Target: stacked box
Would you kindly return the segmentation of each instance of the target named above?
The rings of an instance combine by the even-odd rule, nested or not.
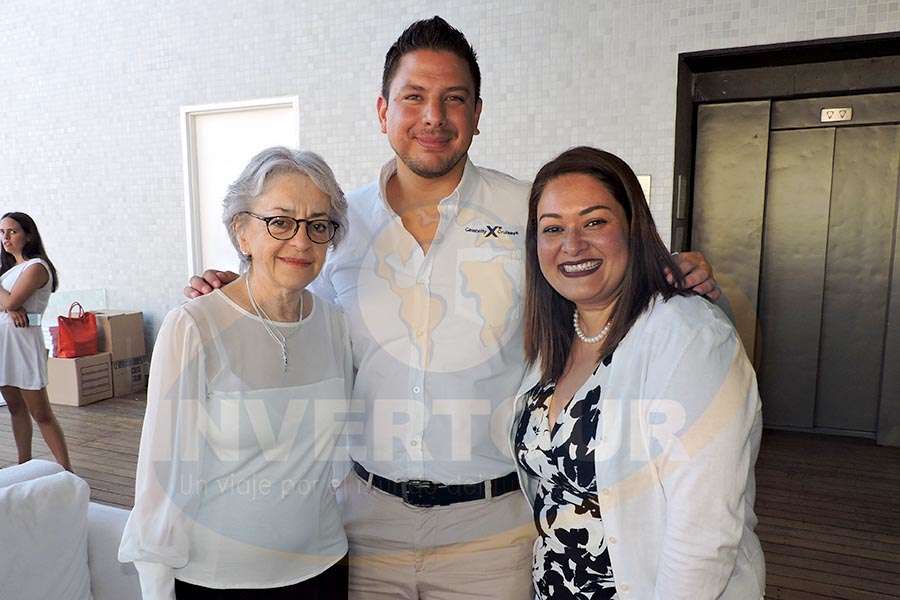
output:
[[[113,384],[110,353],[106,352],[93,355],[69,359],[52,357],[48,359],[48,396],[51,403],[72,406],[81,406],[109,398],[113,396]]]
[[[117,310],[97,310],[96,314],[98,329],[98,347],[101,352],[109,352],[111,356],[113,387],[115,396],[127,395],[145,389],[148,370],[142,312]]]

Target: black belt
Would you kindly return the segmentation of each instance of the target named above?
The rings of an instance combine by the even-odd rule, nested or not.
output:
[[[423,480],[412,480],[401,482],[396,482],[369,472],[358,463],[354,462],[353,469],[362,479],[368,482],[371,476],[371,484],[380,490],[400,498],[407,504],[418,507],[446,506],[456,503],[484,499],[486,486],[489,482],[491,489],[491,497],[496,497],[520,489],[519,480],[516,472],[509,473],[505,476],[486,482],[471,484],[449,485]]]

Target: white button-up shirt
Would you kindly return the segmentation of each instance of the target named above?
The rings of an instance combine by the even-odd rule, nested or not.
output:
[[[386,200],[385,186],[396,170],[395,158],[386,164],[378,181],[349,194],[349,235],[329,258],[313,289],[322,297],[330,298],[343,309],[348,319],[357,374],[353,394],[356,413],[349,418],[351,456],[372,472],[396,481],[423,479],[450,484],[477,482],[505,475],[515,468],[505,451],[505,430],[496,409],[513,398],[524,373],[522,326],[525,233],[529,184],[467,162],[459,186],[438,204],[440,222],[428,253],[424,252]]]

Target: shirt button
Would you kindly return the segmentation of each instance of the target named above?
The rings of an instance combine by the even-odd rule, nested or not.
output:
[[[610,492],[609,488],[603,488],[602,493],[602,495],[607,496],[609,496]]]
[[[626,584],[622,584],[619,589],[623,592],[627,593],[630,589],[630,587]]]
[[[612,544],[616,544],[617,542],[617,538],[613,536],[612,535],[609,539],[609,543]]]
[[[414,447],[418,446],[418,442],[415,440],[411,440],[410,443],[410,445]]]
[[[415,386],[411,389],[414,394],[418,394],[421,392],[421,388],[419,386]]]
[[[423,337],[424,335],[424,330],[420,329],[416,331],[416,336],[419,337]]]

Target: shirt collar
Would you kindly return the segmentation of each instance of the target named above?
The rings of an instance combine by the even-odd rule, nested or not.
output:
[[[442,211],[450,210],[454,216],[458,212],[461,200],[467,202],[471,199],[477,188],[480,176],[478,167],[472,163],[467,155],[462,177],[456,188],[446,197],[440,201],[439,207]],[[393,157],[383,166],[379,178],[379,196],[382,202],[382,207],[389,212],[394,212],[387,201],[386,186],[388,181],[397,171],[397,158]]]

